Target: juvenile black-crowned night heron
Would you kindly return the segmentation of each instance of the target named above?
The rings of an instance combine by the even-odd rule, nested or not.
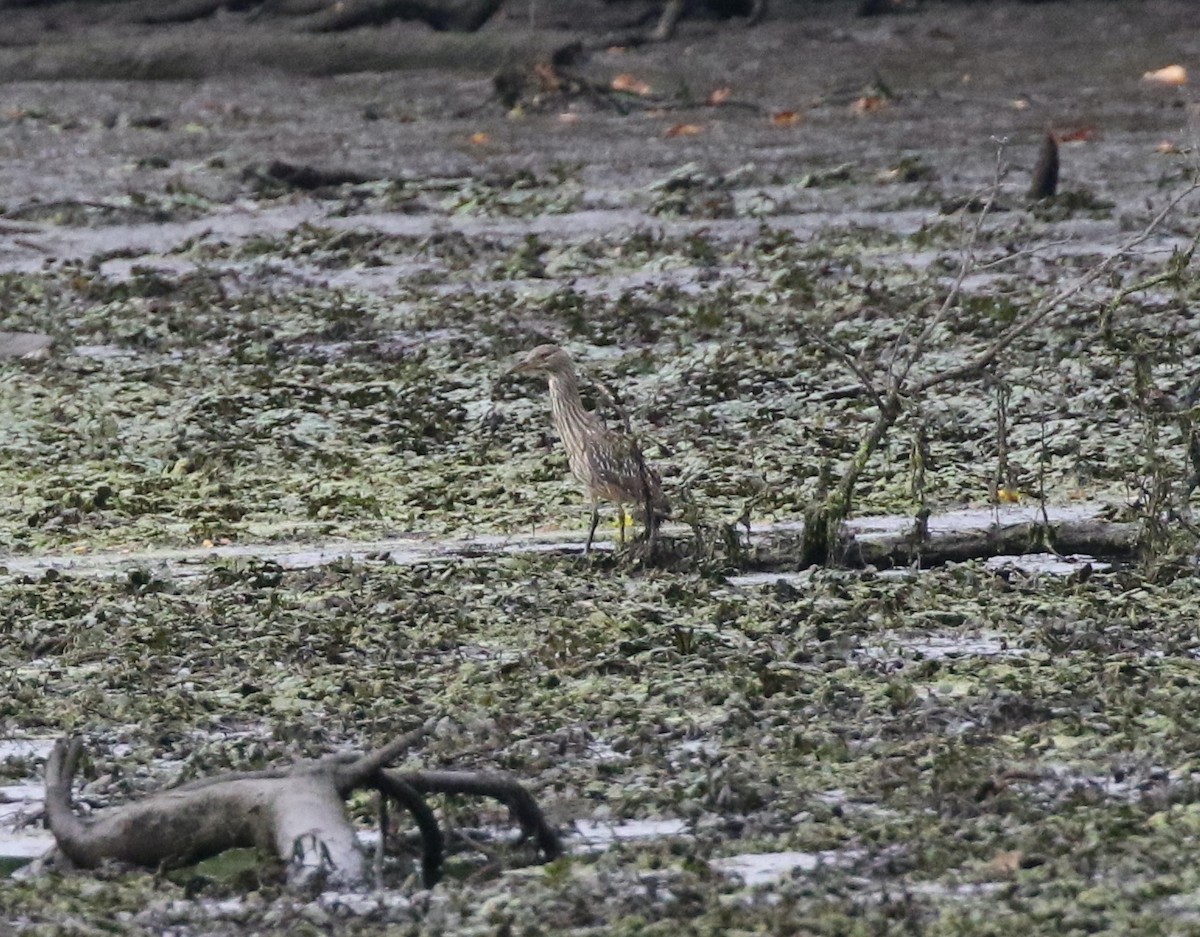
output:
[[[615,502],[620,510],[620,538],[624,542],[624,505],[632,505],[646,525],[647,538],[654,543],[661,520],[670,516],[669,502],[663,493],[659,475],[646,461],[635,440],[629,436],[607,428],[599,416],[585,409],[581,399],[575,367],[569,355],[557,345],[545,344],[534,348],[508,373],[513,374],[544,374],[548,380],[552,420],[565,447],[571,472],[582,484],[591,502],[592,512],[585,552],[589,554],[598,523],[600,501]]]

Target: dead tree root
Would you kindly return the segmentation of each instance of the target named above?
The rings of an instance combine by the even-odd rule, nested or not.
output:
[[[46,765],[46,819],[61,855],[79,868],[93,868],[109,860],[158,869],[188,865],[231,848],[253,847],[275,855],[286,864],[289,885],[306,889],[327,884],[353,888],[366,882],[366,863],[344,809],[344,799],[357,788],[374,789],[412,813],[423,843],[422,870],[426,885],[435,884],[441,872],[445,844],[438,822],[422,795],[444,793],[492,796],[506,803],[528,837],[533,838],[547,860],[562,854],[561,842],[528,791],[514,779],[502,774],[442,771],[397,772],[385,770],[388,764],[420,741],[430,727],[428,723],[381,748],[362,755],[342,755],[301,762],[284,769],[219,775],[151,795],[138,801],[106,809],[87,819],[75,814],[70,789],[81,758],[83,744],[79,738],[61,739],[55,746]]]

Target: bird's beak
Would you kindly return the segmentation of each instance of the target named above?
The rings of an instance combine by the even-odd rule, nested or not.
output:
[[[517,375],[521,375],[529,373],[528,366],[528,362],[526,359],[522,359],[506,371],[503,376],[505,378]]]
[[[526,362],[522,360],[500,374],[500,376],[493,382],[492,399],[500,399],[502,396],[502,388],[506,386],[510,380],[526,373],[523,369]]]

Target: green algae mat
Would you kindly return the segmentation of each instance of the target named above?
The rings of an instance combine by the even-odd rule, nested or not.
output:
[[[491,76],[432,72],[287,81],[17,83],[0,88],[0,144],[13,169],[0,183],[0,330],[49,336],[48,354],[0,359],[0,858],[0,931],[20,934],[1139,935],[1200,933],[1200,590],[1188,501],[1200,458],[1193,421],[1200,345],[1186,89],[1147,87],[1140,75],[1179,58],[1164,16],[1093,3],[1065,40],[1048,39],[1068,5],[996,5],[866,22],[830,9],[681,48],[599,52],[589,67],[645,81],[671,105],[622,114],[576,100],[486,106]],[[91,752],[77,800],[90,810],[188,779],[378,744],[436,713],[442,721],[407,766],[506,771],[528,786],[567,838],[569,856],[542,867],[499,807],[460,797],[436,804],[453,843],[445,883],[423,890],[411,836],[381,866],[381,887],[356,894],[290,895],[270,863],[239,853],[186,869],[20,875],[14,821],[36,810],[47,739],[83,732]],[[1026,321],[989,367],[909,399],[857,482],[852,512],[909,519],[964,507],[1101,505],[1102,519],[1143,525],[1138,563],[971,560],[930,570],[791,569],[753,577],[744,531],[795,524],[844,472],[880,412],[866,384],[900,372],[920,380],[953,370]],[[500,379],[519,353],[545,340],[564,344],[584,370],[586,403],[636,431],[676,507],[668,564],[609,549],[580,557],[588,506],[567,472],[541,387]],[[1048,124],[1060,138],[1061,195],[1032,205],[1025,190]],[[327,185],[300,188],[278,161],[332,173]],[[779,41],[806,53],[786,69],[760,65]],[[365,796],[348,807],[369,842],[377,807]],[[704,104],[722,86],[754,108]],[[1128,40],[1110,61],[1093,51],[1118,32]]]

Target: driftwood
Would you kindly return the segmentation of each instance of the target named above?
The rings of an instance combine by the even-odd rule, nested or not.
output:
[[[111,0],[107,2],[75,3],[44,2],[35,4],[7,3],[0,0],[0,8],[21,6],[50,7],[57,5],[65,9],[73,21],[81,23],[111,23],[165,24],[189,22],[210,17],[222,10],[235,13],[249,12],[257,18],[301,17],[300,28],[333,31],[386,23],[394,19],[423,21],[437,30],[476,31],[498,10],[504,0],[299,0],[261,3],[254,0]]]
[[[474,32],[484,25],[499,8],[503,0],[407,0],[340,0],[306,20],[302,26],[313,31],[328,32],[382,24],[394,19],[420,20],[437,30]]]
[[[347,185],[357,185],[377,180],[377,176],[346,169],[326,169],[276,160],[266,165],[252,164],[246,167],[242,174],[243,179],[255,183],[260,187],[280,186],[289,189],[311,191]]]
[[[678,22],[687,11],[688,5],[686,0],[668,0],[650,37],[652,41],[659,42],[666,41],[672,38]],[[746,25],[754,25],[760,21],[766,12],[767,0],[748,0],[748,2],[739,4],[724,4],[733,7],[745,7]]]
[[[35,43],[10,46],[0,35],[0,81],[39,80],[179,80],[222,75],[244,75],[248,69],[260,68],[284,73],[317,76],[368,71],[395,71],[426,68],[444,68],[485,75],[513,61],[536,60],[572,38],[569,34],[544,31],[532,35],[487,31],[471,34],[451,32],[360,30],[346,35],[272,29],[260,21],[235,30],[215,30],[201,42],[187,29],[166,26],[150,30],[133,42],[126,36],[106,30],[53,33],[37,30]]]
[[[917,518],[908,530],[895,533],[854,535],[849,532],[840,537],[829,560],[839,566],[887,568],[919,565],[926,568],[974,559],[1042,552],[1089,555],[1105,561],[1130,561],[1139,556],[1143,531],[1142,524],[1109,522],[1099,520],[1030,522],[929,532],[926,521]],[[804,559],[803,533],[795,531],[777,531],[758,538],[746,567],[760,570],[795,569]]]
[[[186,866],[231,848],[255,847],[278,856],[287,866],[288,884],[308,888],[315,884],[360,885],[367,879],[365,861],[344,811],[344,799],[356,788],[373,788],[413,813],[423,844],[423,871],[427,886],[438,880],[444,847],[438,822],[421,795],[433,793],[466,793],[494,797],[507,804],[528,837],[532,837],[548,860],[562,854],[562,845],[530,794],[516,781],[503,774],[385,770],[387,765],[420,740],[431,726],[427,724],[365,755],[342,755],[301,762],[286,769],[224,774],[154,794],[136,802],[109,808],[86,820],[74,813],[70,788],[82,751],[81,739],[62,739],[55,745],[46,767],[46,819],[61,854],[77,867],[93,868],[108,860],[155,868]]]

